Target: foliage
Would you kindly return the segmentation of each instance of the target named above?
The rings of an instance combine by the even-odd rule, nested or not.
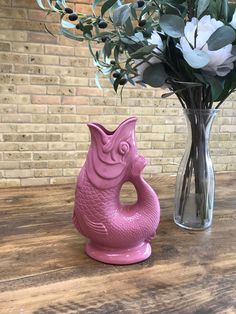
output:
[[[163,94],[163,98],[175,93],[184,108],[211,109],[215,101],[217,109],[229,95],[236,90],[236,16],[235,5],[230,4],[227,0],[139,0],[128,3],[123,3],[119,0],[93,0],[91,14],[86,14],[79,12],[74,12],[67,5],[65,0],[36,0],[41,9],[49,14],[56,13],[60,15],[60,28],[63,35],[73,40],[80,41],[88,41],[89,48],[99,72],[108,76],[116,92],[128,82],[134,84],[149,85],[153,87],[169,87],[170,93]],[[98,43],[101,48],[96,51],[93,47],[93,42]],[[96,81],[99,86],[99,75],[96,75]]]

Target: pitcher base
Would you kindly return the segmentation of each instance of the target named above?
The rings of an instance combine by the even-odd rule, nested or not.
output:
[[[96,246],[96,244],[90,243],[87,244],[85,250],[88,256],[94,259],[104,263],[120,265],[124,265],[131,264],[143,261],[150,257],[151,253],[151,246],[148,242],[144,242],[137,246],[132,248],[126,249],[119,249],[115,248],[115,249]]]

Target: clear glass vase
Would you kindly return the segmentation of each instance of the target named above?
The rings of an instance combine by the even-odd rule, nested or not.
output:
[[[185,152],[179,167],[176,182],[175,207],[174,212],[174,221],[178,226],[192,230],[203,230],[211,226],[213,217],[214,197],[215,185],[214,172],[211,158],[209,152],[209,140],[212,124],[216,115],[219,110],[213,109],[205,109],[201,110],[197,109],[185,109],[184,112],[187,123],[187,130],[188,134]]]

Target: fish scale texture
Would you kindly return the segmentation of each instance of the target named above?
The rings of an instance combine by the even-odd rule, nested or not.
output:
[[[145,207],[138,204],[123,207],[114,200],[118,200],[120,188],[118,187],[107,189],[106,190],[98,189],[92,185],[87,176],[85,169],[81,169],[81,174],[78,178],[76,191],[74,215],[74,223],[78,230],[86,237],[102,246],[121,247],[126,248],[126,247],[138,245],[139,242],[144,240],[148,242],[154,237],[159,220],[159,205],[155,197],[147,197]]]

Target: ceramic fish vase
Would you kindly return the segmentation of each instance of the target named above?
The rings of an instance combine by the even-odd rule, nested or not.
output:
[[[73,221],[76,227],[81,234],[89,239],[85,249],[87,255],[94,259],[105,263],[114,264],[130,264],[142,261],[148,258],[151,254],[151,250],[150,241],[155,235],[159,223],[160,215],[160,207],[158,197],[154,191],[142,177],[141,173],[147,163],[144,157],[138,154],[135,139],[135,131],[136,117],[131,117],[121,123],[115,131],[109,131],[101,125],[97,123],[88,123],[91,135],[91,143],[84,166],[82,168],[77,180]],[[120,202],[120,192],[123,184],[128,181],[131,182],[135,187],[137,194],[137,202],[132,205],[122,205]]]

